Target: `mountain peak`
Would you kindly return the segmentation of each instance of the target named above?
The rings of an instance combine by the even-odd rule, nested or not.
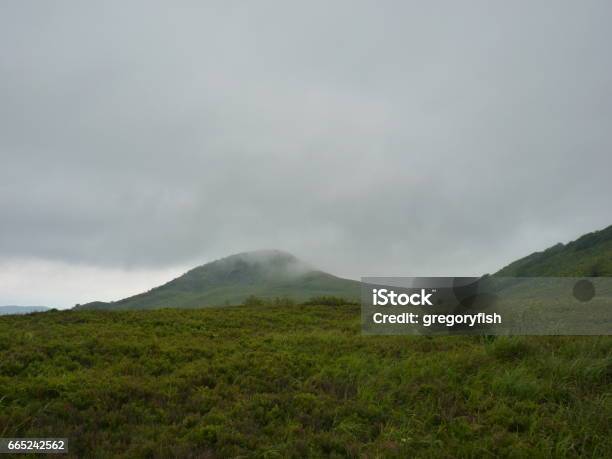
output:
[[[146,309],[164,307],[200,307],[229,304],[239,304],[251,294],[263,298],[290,297],[298,301],[304,301],[317,296],[337,296],[349,299],[359,298],[359,282],[340,278],[321,271],[302,261],[290,253],[275,249],[264,249],[234,254],[194,268],[177,278],[141,294],[112,303],[90,303],[79,307],[93,309]]]
[[[290,253],[274,249],[266,249],[240,253],[219,259],[193,269],[186,274],[192,276],[202,276],[209,277],[213,276],[215,281],[230,279],[236,281],[259,281],[272,278],[277,279],[283,279],[290,278],[307,273],[314,270],[311,266],[305,263]]]
[[[228,256],[212,262],[214,263],[226,260],[227,261],[234,261],[241,260],[250,263],[280,263],[278,262],[287,263],[302,263],[291,253],[276,249],[262,249],[244,252],[243,252]]]

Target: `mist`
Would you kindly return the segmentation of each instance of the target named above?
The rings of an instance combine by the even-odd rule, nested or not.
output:
[[[609,2],[411,2],[265,2],[254,5],[223,2],[107,2],[93,5],[75,1],[42,2],[5,2],[0,8],[0,235],[0,304],[38,304],[63,307],[94,300],[114,300],[149,289],[201,264],[236,253],[266,248],[288,251],[311,266],[351,279],[363,276],[471,276],[495,271],[517,258],[611,224],[612,66],[609,57],[611,6]]]

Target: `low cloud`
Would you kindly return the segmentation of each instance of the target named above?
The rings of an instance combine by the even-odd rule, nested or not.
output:
[[[12,287],[0,287],[0,302],[71,303],[95,299],[116,299],[137,288],[151,287],[168,274],[237,252],[269,247],[287,250],[313,265],[351,278],[366,275],[472,275],[495,270],[516,258],[612,223],[609,203],[612,135],[611,67],[609,56],[611,5],[605,2],[530,2],[423,5],[404,2],[309,2],[298,6],[272,1],[256,7],[207,2],[175,5],[138,2],[106,2],[95,6],[67,1],[39,5],[16,2],[3,6],[0,23],[0,261],[4,270],[11,269]],[[68,272],[83,289],[55,288],[49,272]],[[31,295],[27,279],[36,278],[40,297]],[[102,285],[93,279],[99,275],[108,280]]]

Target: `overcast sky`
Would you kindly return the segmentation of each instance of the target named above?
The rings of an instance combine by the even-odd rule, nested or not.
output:
[[[496,270],[517,258],[612,224],[612,3],[588,1],[437,2],[379,1],[221,2],[43,1],[6,0],[0,3],[0,304],[37,304],[64,307],[93,300],[114,300],[156,286],[192,267],[232,253],[263,248],[284,249],[322,269],[351,278],[369,275],[475,275]]]

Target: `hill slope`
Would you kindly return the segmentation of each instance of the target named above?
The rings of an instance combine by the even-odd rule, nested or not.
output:
[[[8,306],[0,306],[0,315],[25,314],[36,312],[41,312],[48,311],[50,308],[42,306],[17,306],[12,305]]]
[[[587,234],[567,244],[560,243],[541,252],[536,252],[512,263],[500,270],[494,275],[509,277],[533,277],[537,276],[546,277],[595,277],[612,276],[612,225],[604,229]]]
[[[297,259],[291,254],[276,250],[262,250],[237,254],[200,266],[169,282],[144,293],[114,302],[95,302],[75,307],[79,309],[151,309],[167,307],[176,307],[191,308],[239,304],[252,294],[262,298],[289,297],[297,301],[304,301],[316,296],[331,295],[355,300],[359,298],[359,282],[351,280],[343,279],[315,269]]]
[[[252,294],[262,298],[289,297],[297,301],[304,301],[317,296],[331,295],[357,300],[360,294],[360,282],[340,278],[312,268],[288,253],[276,250],[263,250],[233,255],[195,268],[170,282],[146,292],[115,302],[95,302],[77,306],[76,309],[152,309],[170,307],[193,308],[239,304]],[[497,272],[495,276],[514,277],[612,276],[612,225],[605,229],[587,234],[567,244],[558,244],[541,252],[536,252],[512,263]]]

